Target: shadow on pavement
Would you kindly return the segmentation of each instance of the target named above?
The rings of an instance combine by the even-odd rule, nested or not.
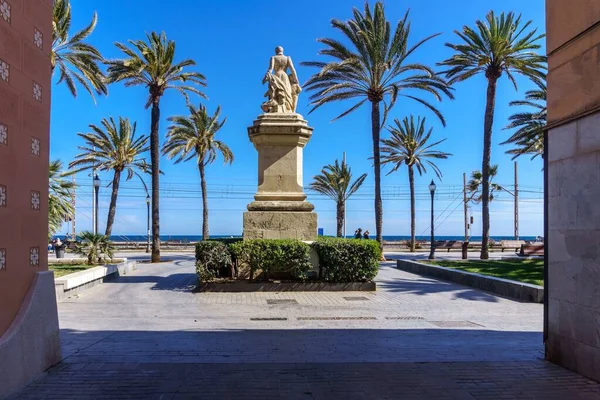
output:
[[[600,385],[542,360],[542,333],[443,329],[282,329],[286,321],[276,321],[279,328],[275,329],[272,321],[257,322],[257,329],[217,331],[107,331],[85,332],[61,330],[65,360],[13,398],[18,399],[35,399],[51,394],[57,398],[144,398],[167,399],[200,398],[204,399],[241,398],[347,399],[393,398],[456,398],[481,399],[485,398],[600,399]]]

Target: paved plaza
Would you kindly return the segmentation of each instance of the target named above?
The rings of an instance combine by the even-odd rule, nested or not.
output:
[[[96,287],[58,303],[64,360],[17,395],[13,399],[90,399],[111,398],[174,399],[282,398],[305,399],[600,399],[600,385],[544,361],[542,339],[543,305],[520,303],[472,289],[395,270],[393,261],[382,263],[377,292],[247,293],[191,293],[196,281],[192,253],[167,254],[164,263],[152,265],[141,263],[134,273]],[[141,259],[146,256],[129,254],[129,258]],[[389,254],[390,260],[403,254]]]

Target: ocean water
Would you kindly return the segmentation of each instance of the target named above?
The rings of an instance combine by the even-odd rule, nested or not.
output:
[[[201,241],[202,235],[161,235],[161,241],[175,242],[184,243]],[[115,242],[143,242],[147,241],[147,235],[112,235],[111,240]],[[409,240],[411,236],[403,235],[384,235],[383,237],[384,241],[394,241]],[[436,236],[435,240],[463,240],[465,236]],[[506,240],[511,240],[515,238],[511,236],[492,236],[491,239],[495,241]],[[239,235],[212,235],[211,238],[231,238],[240,237]],[[519,240],[534,240],[536,236],[521,236]],[[430,237],[428,236],[417,236],[416,240],[428,241]],[[481,241],[481,236],[473,236],[469,239],[472,241]],[[57,236],[63,240],[65,236]],[[371,238],[375,238],[373,234]]]

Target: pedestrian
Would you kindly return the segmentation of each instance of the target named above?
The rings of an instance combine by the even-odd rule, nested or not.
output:
[[[363,235],[363,238],[367,240],[369,240],[370,239],[369,234],[370,234],[368,230],[366,230]]]
[[[362,237],[362,230],[360,227],[355,233],[355,239],[361,239]]]

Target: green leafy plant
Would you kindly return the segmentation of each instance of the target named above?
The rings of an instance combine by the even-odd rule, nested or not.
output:
[[[70,174],[62,171],[62,162],[59,160],[50,161],[49,168],[49,187],[48,210],[48,218],[49,222],[48,235],[49,239],[60,229],[64,221],[74,217],[75,211],[71,202],[74,191],[76,187],[75,183],[65,178]]]
[[[196,244],[195,252],[196,258],[196,271],[201,282],[205,282],[210,281],[218,277],[222,277],[226,275],[233,276],[233,272],[232,269],[233,265],[231,256],[227,246],[223,243],[216,241],[202,241]]]
[[[372,281],[376,276],[378,271],[381,254],[380,246],[376,241],[368,240],[341,239],[333,238],[322,238],[312,243],[312,246],[316,251],[319,257],[320,279],[326,282],[335,282],[339,283],[350,282],[365,282]]]
[[[78,235],[81,240],[81,242],[76,245],[76,252],[86,257],[88,265],[96,265],[94,264],[105,262],[107,258],[112,260],[113,256],[113,246],[107,235],[95,234],[89,231],[85,231]]]
[[[274,274],[288,275],[299,280],[305,280],[307,277],[307,273],[312,267],[310,260],[310,245],[296,240],[278,240],[256,239],[231,244],[230,247],[236,258],[238,265],[249,268],[250,272],[250,280],[253,280],[258,271],[262,272],[262,279],[267,280]]]

